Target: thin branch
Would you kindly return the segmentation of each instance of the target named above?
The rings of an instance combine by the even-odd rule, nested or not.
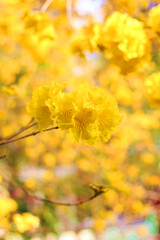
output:
[[[67,0],[66,5],[66,11],[69,22],[71,26],[73,26],[73,22],[72,11],[72,0]]]
[[[80,201],[70,202],[61,202],[54,200],[40,197],[32,194],[28,192],[27,194],[31,197],[39,201],[44,202],[45,202],[58,205],[68,206],[72,206],[79,205],[92,200],[98,196],[101,195],[95,192],[94,193],[94,194],[87,198],[79,200]]]
[[[79,205],[92,200],[98,196],[106,192],[106,187],[104,185],[98,184],[90,184],[89,186],[94,192],[95,193],[86,198],[73,202],[61,202],[56,200],[44,198],[33,194],[27,190],[24,186],[20,186],[15,183],[14,182],[3,177],[4,180],[10,184],[15,187],[19,187],[25,194],[34,199],[43,202],[45,202],[58,205],[68,206],[72,206]]]
[[[52,0],[46,0],[42,6],[40,12],[44,13],[44,11],[45,13],[51,3],[54,1]]]
[[[0,146],[3,145],[9,144],[9,143],[17,141],[28,137],[37,135],[37,134],[41,133],[41,131],[36,131],[29,134],[25,135],[24,136],[13,139],[0,141]],[[58,129],[57,125],[56,127],[52,127],[47,129],[43,131],[44,132],[56,129]]]
[[[34,123],[30,125],[26,124],[28,125],[20,129],[17,133],[13,134],[5,139],[5,140],[9,140],[12,139],[23,132],[34,126],[38,124],[39,123]]]
[[[0,155],[0,159],[2,159],[6,157],[6,155],[2,155],[1,157]]]
[[[30,121],[29,121],[27,125],[26,123],[26,126],[30,125],[34,120],[34,117],[32,117]]]

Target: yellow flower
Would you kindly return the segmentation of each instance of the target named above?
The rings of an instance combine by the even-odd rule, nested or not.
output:
[[[16,211],[17,207],[17,203],[11,198],[6,197],[2,196],[0,196],[0,227],[6,229],[8,229],[10,225],[9,217],[10,217],[11,212],[12,212]]]
[[[97,115],[94,109],[92,108],[84,108],[82,107],[77,113],[74,117],[74,121],[73,126],[70,130],[70,132],[72,135],[75,141],[77,141],[81,140],[85,143],[90,144],[94,144],[95,141],[97,136],[97,126],[95,123],[95,122]]]
[[[46,14],[42,13],[36,13],[30,12],[32,13],[28,13],[23,17],[24,25],[24,30],[21,36],[20,40],[23,46],[24,45],[30,51],[37,60],[44,60],[44,59],[54,45],[55,40],[56,36],[54,30],[53,24],[52,23],[49,19]]]
[[[103,106],[103,110],[102,111],[98,117],[98,122],[100,134],[99,135],[99,141],[102,142],[107,142],[111,136],[111,134],[114,130],[120,123],[122,121],[122,117],[119,112],[118,106],[115,99],[110,95],[105,99],[104,100],[104,104],[102,101]]]
[[[148,77],[145,83],[146,89],[146,94],[149,104],[153,107],[160,107],[160,72],[156,72],[158,73],[154,73]]]
[[[71,41],[71,49],[73,53],[73,54],[77,54],[81,57],[84,57],[84,52],[87,51],[93,52],[95,49],[94,42],[92,42],[93,35],[92,30],[93,32],[93,29],[88,27],[89,28],[84,28],[83,31],[79,31],[77,34],[72,36]]]
[[[143,153],[142,153],[140,157],[142,161],[146,164],[151,165],[154,163],[155,158],[154,154],[147,152]]]
[[[27,213],[19,214],[17,213],[13,215],[13,222],[15,223],[17,230],[21,233],[25,232],[29,230],[29,231],[33,231],[37,228],[39,227],[40,222],[38,217],[34,216],[30,213],[26,212]]]
[[[104,90],[100,88],[89,87],[83,86],[79,87],[78,91],[74,92],[60,92],[64,86],[63,84],[54,83],[52,86],[46,86],[38,88],[33,94],[33,99],[27,106],[27,110],[38,122],[40,131],[44,129],[55,121],[59,128],[68,130],[69,133],[74,141],[81,141],[85,143],[90,145],[95,144],[98,142],[105,142],[109,139],[111,134],[114,130],[119,124],[121,122],[122,118],[119,112],[117,104],[114,98],[108,93]]]
[[[40,132],[41,131],[53,124],[53,120],[52,120],[50,111],[48,106],[48,102],[51,97],[51,96],[55,96],[56,94],[64,88],[64,84],[61,84],[57,82],[53,82],[51,86],[42,86],[37,89],[33,92],[33,94],[31,102],[29,102],[26,108],[27,112],[33,117],[35,118],[38,123],[39,127]]]
[[[8,198],[1,196],[0,197],[0,218],[3,218],[7,216],[10,212],[14,212],[17,208],[17,204],[16,203],[12,198]]]
[[[32,177],[28,178],[25,182],[25,186],[29,189],[34,189],[36,185],[36,179]]]
[[[97,40],[97,44],[100,49],[105,50],[106,56],[108,58],[116,64],[121,67],[122,71],[131,71],[134,66],[138,63],[138,61],[145,57],[149,50],[149,44],[143,25],[143,23],[131,17],[127,13],[114,12],[105,22],[104,26],[95,26],[95,37]]]
[[[72,119],[74,112],[75,114],[74,100],[76,96],[75,97],[75,92],[69,93],[61,92],[54,97],[52,97],[52,100],[50,100],[48,105],[50,109],[51,113],[51,117],[55,120],[58,127],[64,129],[70,128],[72,125]]]
[[[80,87],[78,94],[78,98],[76,104],[77,112],[73,119],[73,127],[69,130],[71,134],[75,141],[79,141],[80,140],[85,143],[90,145],[94,144],[98,142],[105,142],[109,139],[111,134],[114,130],[114,129],[120,122],[122,118],[119,113],[118,107],[116,102],[113,97],[104,90],[100,88],[84,87]]]
[[[38,123],[39,127],[40,132],[41,131],[44,129],[45,129],[50,126],[53,122],[50,115],[51,115],[47,105],[46,103],[49,97],[50,89],[48,86],[42,86],[44,87],[40,87],[34,91],[32,99],[33,100],[29,103],[28,104],[26,109],[29,114],[33,117],[35,118]]]
[[[46,153],[43,158],[43,162],[46,167],[52,167],[56,164],[56,160],[55,156],[51,153]]]
[[[117,50],[119,50],[123,55],[125,60],[127,61],[131,59],[144,56],[146,50],[145,49],[147,41],[147,38],[145,32],[143,28],[143,24],[139,21],[133,18],[129,17],[129,15],[120,13],[119,12],[115,12],[106,22],[104,28],[104,32],[107,36],[108,33],[108,38],[109,42],[118,44],[117,45]]]
[[[149,16],[148,25],[156,32],[160,33],[160,4],[152,8],[149,12]]]

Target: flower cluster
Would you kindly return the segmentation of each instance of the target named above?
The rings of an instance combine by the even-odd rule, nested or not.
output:
[[[17,204],[12,198],[6,197],[2,195],[0,195],[0,226],[4,228],[5,229],[7,229],[9,226],[9,221],[8,217],[9,218],[11,213],[17,210]]]
[[[56,37],[53,24],[51,22],[48,17],[45,13],[36,13],[32,12],[30,13],[26,13],[23,18],[24,24],[24,29],[23,33],[20,38],[21,44],[29,50],[32,51],[34,57],[38,59],[43,60],[49,52],[54,45],[55,39]]]
[[[87,51],[92,52],[96,49],[96,43],[95,43],[93,35],[94,35],[93,28],[93,26],[89,26],[91,27],[84,28],[83,30],[79,31],[77,31],[77,34],[72,36],[71,39],[71,52],[72,50],[73,54],[77,54],[78,56],[83,57],[85,56],[85,52]]]
[[[132,68],[145,57],[148,51],[148,47],[149,43],[143,26],[143,23],[134,18],[130,17],[127,13],[114,12],[106,21],[103,26],[99,25],[95,26],[95,41],[97,42],[97,46],[101,49],[105,50],[107,58],[111,59],[112,62],[117,64],[122,68],[126,68],[126,63],[128,68]]]
[[[26,212],[22,214],[17,213],[13,215],[13,221],[16,226],[17,230],[21,233],[28,231],[33,231],[37,228],[38,228],[40,223],[39,218],[35,216],[28,212]]]
[[[145,83],[146,89],[146,93],[149,104],[154,107],[160,107],[160,72],[156,72],[158,73],[153,73],[152,75],[148,77]]]
[[[100,45],[101,45],[109,50],[111,55],[115,55],[114,54],[123,56],[124,60],[127,61],[132,60],[130,59],[140,58],[144,56],[146,52],[147,37],[144,30],[143,25],[143,23],[131,17],[127,14],[125,14],[118,12],[114,12],[106,21],[102,29],[101,30],[100,35],[98,40]]]
[[[57,124],[58,127],[62,129],[66,129],[74,141],[81,141],[85,143],[90,145],[95,144],[98,142],[106,142],[110,138],[111,134],[121,121],[122,117],[119,112],[119,110],[116,101],[113,96],[112,96],[103,89],[99,88],[80,86],[78,91],[72,92],[64,92],[61,90],[65,88],[65,84],[61,84],[54,81],[51,86],[44,86],[37,88],[33,94],[33,98],[29,104],[28,102],[27,109],[28,113],[36,119],[39,125],[39,129],[42,131],[48,127],[53,124]]]

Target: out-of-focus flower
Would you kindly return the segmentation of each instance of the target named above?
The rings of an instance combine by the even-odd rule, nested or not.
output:
[[[23,233],[27,231],[34,231],[35,229],[39,227],[40,222],[39,218],[35,216],[30,213],[27,212],[22,214],[17,213],[13,215],[13,222],[15,223],[17,230],[21,233]]]
[[[144,31],[142,23],[135,19],[130,17],[126,14],[122,14],[117,12],[118,13],[115,13],[107,20],[104,29],[106,39],[108,34],[110,38],[105,40],[109,41],[109,43],[113,44],[117,44],[116,49],[121,52],[125,60],[128,61],[132,59],[137,58],[144,56],[146,49],[147,38]]]
[[[0,199],[0,228],[8,230],[10,226],[10,222],[9,220],[10,214],[16,210],[17,209],[17,205],[15,201],[13,199],[1,196]]]
[[[45,166],[49,167],[53,167],[55,165],[56,161],[55,156],[54,155],[50,153],[46,153],[43,158],[43,162],[45,165]]]
[[[11,198],[0,196],[0,227],[3,227],[4,229],[7,228],[8,230],[9,226],[8,218],[10,215],[10,213],[16,211],[17,207],[17,203]]]
[[[147,152],[140,155],[142,156],[140,156],[141,160],[146,164],[149,165],[153,164],[153,163],[155,159],[155,158],[154,154]]]
[[[3,217],[7,216],[9,213],[15,211],[17,209],[17,205],[15,201],[13,199],[0,196],[0,216]]]
[[[25,186],[29,189],[34,189],[36,185],[36,179],[32,177],[28,178],[25,182]]]
[[[154,31],[160,34],[160,4],[158,4],[158,5],[154,7],[149,11],[149,15],[148,24]]]
[[[71,49],[73,53],[79,55],[80,57],[84,57],[85,56],[84,52],[87,51],[93,52],[96,49],[94,41],[92,41],[93,37],[93,33],[90,30],[92,29],[84,29],[87,30],[83,32],[81,31],[77,34],[72,36],[71,43]]]
[[[120,66],[122,71],[125,72],[131,71],[135,66],[139,62],[143,59],[148,55],[149,48],[149,44],[144,28],[143,23],[131,17],[127,13],[114,12],[106,21],[103,26],[97,25],[95,27],[95,40],[99,48],[100,49],[105,50],[107,58],[108,58],[117,65]]]
[[[2,178],[3,179],[1,175],[0,176],[0,183],[2,182]]]
[[[34,13],[33,12],[25,14],[23,19],[24,21],[24,30],[20,38],[20,40],[21,44],[29,50],[37,60],[44,60],[47,55],[52,48],[53,48],[56,36],[55,33],[53,25],[46,14],[42,13]]]
[[[42,178],[43,181],[46,182],[50,182],[53,178],[54,175],[52,171],[48,170],[46,170],[43,175]]]
[[[146,91],[146,95],[149,103],[152,107],[160,107],[160,72],[156,72],[158,73],[153,73],[153,74],[149,76],[145,82]]]

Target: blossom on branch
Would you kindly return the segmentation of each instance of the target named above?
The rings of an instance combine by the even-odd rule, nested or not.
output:
[[[47,86],[39,87],[33,94],[33,98],[31,102],[27,105],[27,112],[33,117],[37,120],[40,130],[42,131],[51,125],[55,124],[61,129],[66,129],[73,140],[77,142],[80,141],[90,145],[95,144],[99,142],[107,142],[115,128],[121,123],[122,117],[119,112],[118,106],[115,99],[108,92],[101,88],[88,87],[80,86],[77,91],[73,92],[61,92],[65,85],[54,82],[51,86]]]

